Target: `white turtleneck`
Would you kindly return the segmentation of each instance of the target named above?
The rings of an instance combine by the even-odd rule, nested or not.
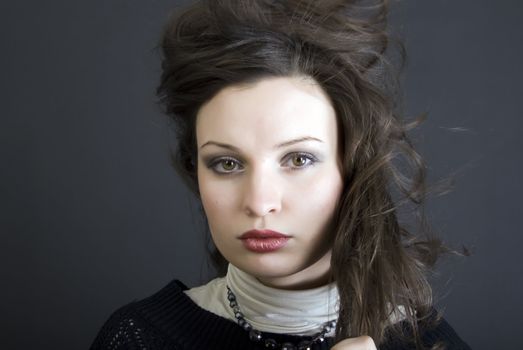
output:
[[[229,264],[228,271],[226,277],[214,279],[205,285],[191,289],[185,292],[197,305],[219,316],[236,321],[234,314],[227,298],[227,285],[232,290],[236,297],[237,302],[245,318],[254,328],[263,332],[298,335],[310,335],[318,333],[325,323],[337,319],[339,307],[339,300],[338,291],[335,283],[312,289],[304,290],[283,290],[269,287],[264,285],[254,277]],[[332,336],[334,331],[326,335]]]

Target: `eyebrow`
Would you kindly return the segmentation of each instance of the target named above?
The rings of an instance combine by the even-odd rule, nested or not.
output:
[[[298,143],[305,142],[313,141],[323,143],[323,141],[317,138],[309,136],[306,136],[302,137],[283,142],[275,146],[275,148],[281,148],[296,144]],[[200,149],[210,145],[214,145],[222,148],[229,149],[233,151],[237,152],[241,151],[236,147],[229,144],[213,141],[208,141],[201,146]]]
[[[323,141],[317,138],[309,136],[305,136],[303,137],[302,137],[284,142],[277,145],[276,148],[280,148],[296,144],[297,143],[312,141],[323,143]]]

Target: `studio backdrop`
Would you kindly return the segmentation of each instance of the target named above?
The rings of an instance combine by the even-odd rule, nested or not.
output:
[[[109,314],[123,304],[148,296],[176,277],[192,287],[209,278],[205,231],[201,223],[201,208],[171,168],[169,154],[174,135],[155,98],[160,73],[160,60],[156,46],[169,13],[184,2],[162,0],[140,1],[135,0],[49,1],[3,1],[0,5],[1,68],[0,141],[0,349],[87,349]],[[426,113],[428,118],[411,136],[427,162],[431,184],[446,182],[452,190],[429,198],[426,210],[434,230],[453,248],[466,247],[472,255],[466,258],[450,257],[441,261],[433,279],[437,307],[473,349],[523,349],[520,318],[522,314],[523,274],[520,253],[523,242],[520,225],[523,215],[521,178],[522,123],[523,2],[514,0],[440,0],[434,1],[406,0],[391,2],[391,30],[404,40],[409,57],[403,76],[405,114],[411,118]]]

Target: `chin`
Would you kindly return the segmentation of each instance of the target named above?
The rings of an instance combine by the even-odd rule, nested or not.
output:
[[[297,263],[295,258],[288,256],[277,256],[278,253],[260,254],[250,253],[249,256],[236,259],[228,260],[235,266],[247,273],[258,278],[280,278],[292,275],[303,269],[295,263]]]

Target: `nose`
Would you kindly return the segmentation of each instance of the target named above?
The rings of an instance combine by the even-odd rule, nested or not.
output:
[[[266,171],[252,171],[246,178],[243,196],[243,209],[248,216],[257,217],[263,217],[269,214],[272,214],[280,212],[282,207],[282,198],[281,187],[276,176]]]

